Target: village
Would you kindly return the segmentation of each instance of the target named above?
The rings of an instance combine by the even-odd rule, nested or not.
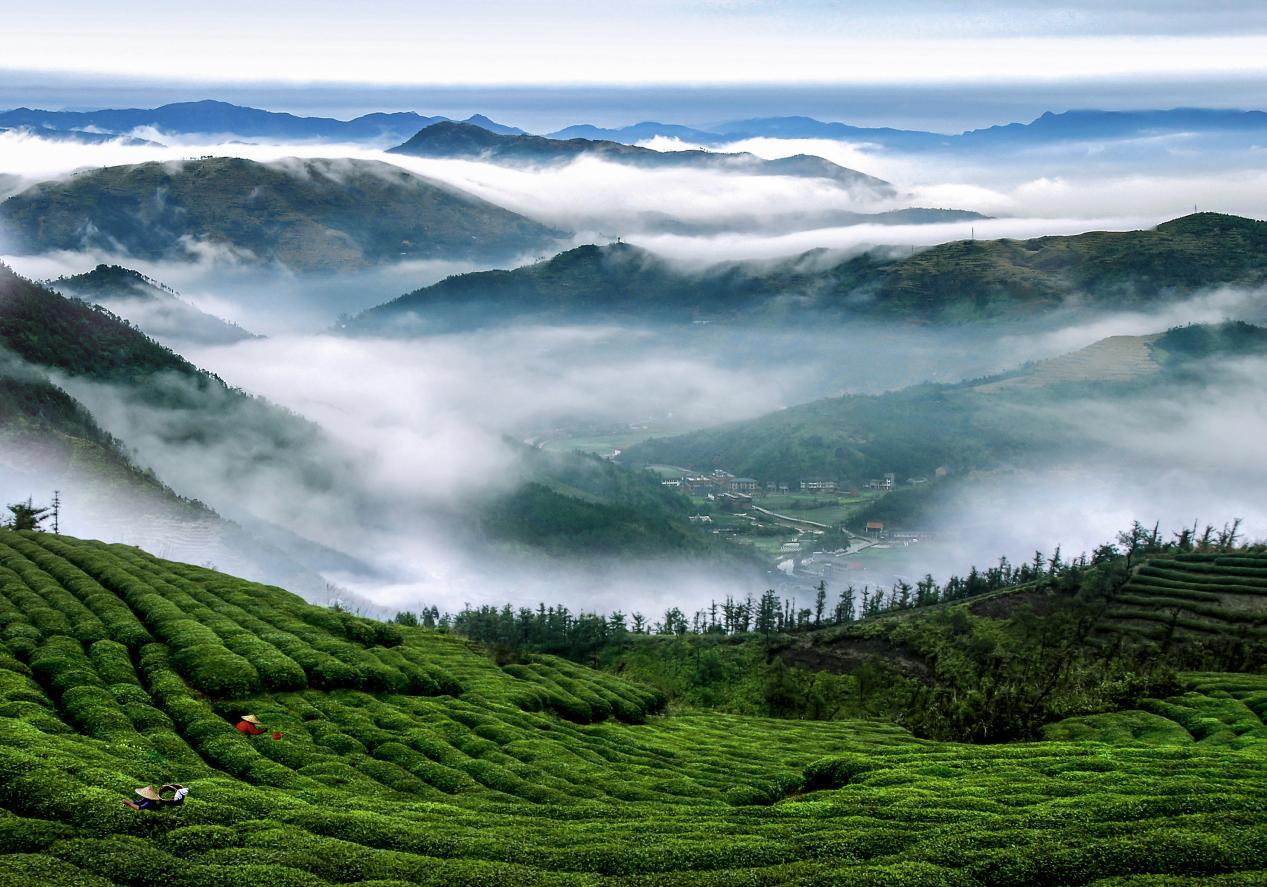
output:
[[[918,487],[930,483],[929,477],[918,476],[900,480],[893,471],[859,484],[845,484],[831,478],[807,477],[790,484],[736,475],[719,467],[705,474],[668,466],[652,466],[663,487],[679,491],[693,503],[692,523],[752,548],[770,561],[775,572],[790,581],[885,582],[901,574],[909,547],[944,541],[938,533],[865,517],[877,501],[900,487]],[[939,467],[932,477],[946,477],[947,469]]]

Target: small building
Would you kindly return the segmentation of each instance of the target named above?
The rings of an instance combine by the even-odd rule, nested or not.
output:
[[[717,498],[717,502],[724,510],[734,512],[747,511],[751,509],[753,503],[752,496],[743,494],[733,493],[721,493]]]
[[[684,477],[683,483],[688,492],[699,494],[705,494],[717,491],[717,483],[710,477],[699,475]]]
[[[693,524],[712,524],[712,516],[699,514],[689,516],[689,521]]]
[[[812,480],[802,480],[799,488],[803,491],[835,491],[838,485],[836,481],[832,480],[810,479]]]
[[[684,482],[680,479],[665,479],[660,482],[662,486],[674,488],[681,488]]]
[[[882,521],[868,521],[865,528],[866,535],[878,537],[883,536],[885,528],[885,523]]]
[[[730,492],[750,495],[756,492],[757,482],[755,479],[746,477],[735,477],[729,481],[728,488]]]

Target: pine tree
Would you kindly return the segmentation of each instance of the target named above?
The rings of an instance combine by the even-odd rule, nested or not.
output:
[[[13,516],[7,525],[14,530],[42,530],[40,525],[47,517],[50,507],[33,507],[33,500],[29,499],[24,503],[20,502],[6,506]]]

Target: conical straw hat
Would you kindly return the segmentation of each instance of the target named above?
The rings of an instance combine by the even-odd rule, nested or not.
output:
[[[159,792],[151,785],[148,785],[144,787],[135,789],[135,793],[146,800],[156,801],[161,800]]]
[[[260,721],[252,714],[242,715],[242,720],[252,724],[256,726],[262,726]]]

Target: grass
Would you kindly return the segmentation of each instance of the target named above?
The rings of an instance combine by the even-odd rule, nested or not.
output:
[[[3,530],[0,549],[0,883],[208,885],[247,881],[276,885],[531,884],[915,884],[1260,883],[1267,874],[1267,747],[1263,721],[1267,676],[1209,674],[1190,676],[1188,692],[1138,711],[1053,725],[1045,742],[980,747],[924,741],[891,724],[869,721],[807,722],[685,711],[665,715],[660,693],[547,655],[500,665],[481,649],[455,636],[370,621],[306,604],[291,594],[119,546]],[[192,787],[188,802],[176,810],[137,814],[120,803],[136,786],[176,780]],[[285,735],[281,741],[241,736],[231,722],[248,710]]]

